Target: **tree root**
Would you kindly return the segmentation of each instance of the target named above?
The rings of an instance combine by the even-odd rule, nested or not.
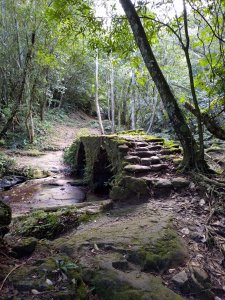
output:
[[[2,283],[0,287],[0,292],[1,292],[6,281],[13,272],[17,269],[24,265],[26,263],[21,263],[23,264],[17,265],[11,269],[9,273],[7,274]]]

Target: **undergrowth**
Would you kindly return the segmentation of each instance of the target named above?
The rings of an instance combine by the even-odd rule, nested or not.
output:
[[[0,177],[5,175],[9,173],[10,170],[12,170],[15,164],[14,160],[10,158],[4,154],[0,152]]]

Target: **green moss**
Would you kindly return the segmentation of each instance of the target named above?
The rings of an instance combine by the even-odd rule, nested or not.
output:
[[[118,146],[121,145],[125,145],[123,144],[129,145],[130,143],[126,140],[122,138],[116,137],[115,139],[114,137],[112,141],[115,142]]]
[[[164,146],[170,148],[179,148],[179,144],[177,144],[172,140],[165,140],[164,142]]]
[[[116,272],[111,271],[107,270],[100,270],[95,272],[91,280],[91,284],[94,286],[94,291],[101,300],[146,300],[144,299],[153,300],[182,300],[182,298],[165,287],[164,287],[159,279],[152,276],[149,276],[146,286],[143,287],[143,285],[139,287],[136,283],[138,280],[136,276],[127,278],[125,273],[122,280],[117,276]]]
[[[20,218],[14,220],[14,225],[17,229],[17,234],[24,236],[32,236],[40,239],[42,238],[53,239],[57,236],[67,231],[72,228],[78,227],[80,221],[79,220],[76,209],[63,209],[55,212],[51,212],[37,211],[33,213],[29,216]]]
[[[97,215],[98,216],[97,212],[96,214],[91,214],[87,212],[86,212],[82,214],[81,214],[78,219],[79,221],[79,223],[86,223],[96,219]]]
[[[173,161],[174,165],[178,166],[183,160],[182,158],[177,158],[173,159]]]
[[[169,227],[165,232],[163,237],[159,239],[154,243],[144,248],[139,251],[135,252],[129,254],[129,260],[142,266],[143,270],[148,271],[164,272],[165,271],[172,267],[176,267],[184,261],[187,256],[186,250],[182,242],[176,232]]]
[[[145,131],[144,133],[143,129],[138,129],[136,130],[132,130],[122,131],[118,133],[121,135],[145,135]]]
[[[160,142],[164,143],[166,141],[162,138],[160,138],[148,135],[144,135],[143,138],[146,142]]]

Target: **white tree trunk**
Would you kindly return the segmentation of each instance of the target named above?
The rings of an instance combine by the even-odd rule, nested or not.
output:
[[[131,129],[134,130],[135,130],[135,95],[136,97],[135,92],[135,76],[134,69],[132,69],[132,86],[131,101]]]
[[[98,62],[98,50],[97,48],[96,55],[96,83],[95,88],[96,92],[95,97],[96,111],[99,123],[100,130],[101,134],[104,134],[104,130],[101,117],[99,102],[98,95],[99,86],[98,77],[98,71],[99,67]]]
[[[113,134],[115,131],[115,103],[114,86],[114,71],[112,57],[112,52],[111,54],[111,60],[110,58],[111,64],[111,81],[110,79],[111,83],[111,128]]]

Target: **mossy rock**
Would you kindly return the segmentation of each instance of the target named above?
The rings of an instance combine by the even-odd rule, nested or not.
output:
[[[0,238],[4,236],[8,231],[8,225],[10,224],[11,220],[11,208],[6,204],[2,201],[0,199]]]
[[[149,195],[149,190],[145,180],[143,180],[143,179],[130,176],[124,176],[121,184],[125,186],[126,188],[135,193],[140,197],[148,197]]]
[[[22,238],[16,239],[16,240],[9,237],[8,239],[7,237],[7,242],[10,246],[11,250],[11,255],[16,258],[20,258],[31,255],[34,251],[36,247],[37,243],[37,239],[32,237]]]
[[[0,200],[0,226],[6,226],[10,224],[11,220],[11,209],[7,204]]]
[[[29,216],[18,217],[18,218],[14,220],[14,225],[17,229],[17,234],[25,237],[29,237],[31,236],[40,239],[42,238],[53,239],[59,235],[73,228],[76,228],[80,223],[79,216],[76,209],[60,209],[59,211],[53,212],[38,211],[34,212]]]
[[[161,238],[156,240],[156,242],[146,246],[139,250],[134,252],[132,250],[128,257],[128,260],[134,263],[141,265],[144,271],[148,271],[162,272],[166,271],[170,268],[176,267],[183,263],[187,257],[187,252],[185,247],[183,243],[177,234],[173,229],[169,228],[164,232],[164,234]]]
[[[69,300],[67,299],[79,300],[86,299],[88,292],[86,287],[82,280],[81,271],[79,267],[72,261],[66,256],[62,256],[57,256],[49,257],[35,262],[31,265],[26,265],[19,268],[13,272],[12,276],[10,276],[9,280],[13,287],[19,291],[20,295],[26,292],[27,298],[34,296],[33,295],[31,290],[35,290],[41,294],[35,295],[35,299],[40,300],[44,299],[48,300],[52,299]]]
[[[123,201],[132,197],[132,192],[127,188],[122,186],[116,185],[114,186],[113,186],[110,192],[110,198],[114,201]]]
[[[40,168],[26,167],[22,169],[17,169],[16,172],[17,173],[27,177],[27,178],[32,179],[38,179],[45,178],[51,175],[52,174],[48,171],[42,170]]]
[[[93,272],[89,281],[92,286],[93,286],[94,292],[101,300],[165,300],[182,300],[181,297],[162,285],[162,283],[160,279],[153,276],[147,276],[143,279],[139,280],[136,275],[136,272],[127,273],[123,273],[115,272],[111,270],[98,270]],[[142,282],[142,284],[139,283]]]

